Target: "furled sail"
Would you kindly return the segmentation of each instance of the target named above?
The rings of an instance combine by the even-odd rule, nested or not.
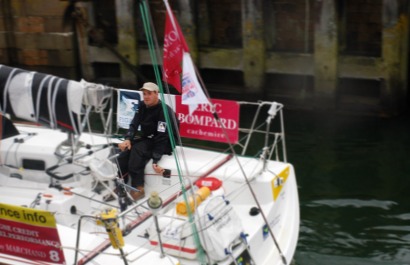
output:
[[[0,65],[0,106],[1,112],[9,114],[23,120],[40,123],[41,124],[54,129],[60,129],[78,134],[81,134],[81,124],[82,102],[84,91],[84,86],[79,82],[74,81],[50,75],[34,72],[26,71],[16,68]]]

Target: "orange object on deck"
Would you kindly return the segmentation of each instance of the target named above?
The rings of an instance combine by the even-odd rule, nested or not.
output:
[[[194,212],[196,207],[201,203],[210,195],[211,191],[208,187],[204,186],[203,186],[195,192],[194,198],[193,199],[191,195],[188,199],[189,206],[191,210],[192,214]],[[187,216],[188,214],[188,210],[185,201],[180,201],[182,202],[178,202],[176,206],[176,210],[177,214]]]

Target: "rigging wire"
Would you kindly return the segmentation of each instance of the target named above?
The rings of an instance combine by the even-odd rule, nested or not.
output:
[[[251,193],[258,207],[261,211],[261,214],[266,225],[267,225],[270,235],[273,240],[276,247],[281,257],[284,264],[287,264],[287,262],[276,239],[265,215],[253,189],[252,188],[244,170],[239,160],[227,133],[225,126],[222,123],[218,115],[213,107],[210,97],[206,89],[203,89],[204,92],[210,103],[211,109],[212,109],[212,113],[214,117],[220,125],[229,145],[229,148],[237,161],[239,167]],[[195,65],[194,68],[200,83],[205,88],[204,83]],[[151,56],[153,61],[153,65],[157,67],[157,61],[155,55],[150,48]],[[161,82],[158,71],[156,67],[156,76],[162,92],[162,87]],[[145,25],[146,30],[149,44],[150,46],[150,40],[148,34],[150,34],[149,27]],[[164,0],[164,2],[167,6],[169,8],[167,0]],[[184,193],[184,199],[186,200],[185,190]]]
[[[262,217],[272,239],[282,259],[282,261],[285,265],[288,264],[286,259],[274,234],[273,233],[272,229],[269,224],[268,220],[265,213],[264,212],[257,197],[255,192],[252,187],[244,169],[240,162],[237,154],[232,143],[230,141],[226,129],[224,125],[219,118],[216,112],[213,113],[215,118],[219,123],[228,142],[229,149],[230,149],[234,158],[237,162],[239,168],[244,178],[250,192],[256,204],[260,211],[260,213]]]
[[[179,151],[183,161],[185,170],[187,173],[187,175],[190,175],[189,168],[187,164],[187,160],[183,149],[180,149]],[[172,14],[172,10],[168,2],[168,0],[163,0],[164,4],[166,8],[166,12],[171,12]],[[174,20],[174,16],[169,16],[174,29],[175,27],[176,29],[176,24]],[[183,146],[181,137],[178,133],[178,141],[181,146]],[[170,94],[169,90],[168,83],[164,82],[165,86],[167,89],[167,93]],[[156,34],[154,34],[154,38],[156,42],[156,46],[159,47],[158,40],[157,42]],[[179,34],[176,34],[176,37],[180,39],[180,38]],[[189,182],[190,186],[192,186],[192,184],[193,183]],[[152,22],[151,20],[151,25],[155,25]],[[162,72],[164,72],[164,69],[162,69]],[[176,124],[176,121],[174,121],[174,124]],[[193,195],[193,194],[194,193],[190,194]]]
[[[169,119],[169,115],[167,107],[164,100],[163,92],[163,88],[159,71],[158,62],[157,57],[155,53],[155,48],[152,37],[151,28],[149,25],[153,25],[149,11],[149,8],[146,0],[140,1],[140,8],[143,20],[145,32],[147,37],[151,59],[153,63],[156,79],[161,93],[162,105],[164,112],[167,124],[171,124]],[[194,233],[194,241],[197,248],[197,256],[202,264],[206,264],[204,251],[199,238],[196,225],[193,221],[193,216],[190,208],[188,206],[188,216],[191,223],[192,229]],[[185,203],[188,205],[188,198],[186,193],[186,189],[182,178],[182,174],[179,160],[174,151],[173,153],[176,161],[177,169]],[[174,138],[172,129],[168,129],[168,133],[170,138],[171,145],[173,150],[175,150],[176,144]]]
[[[203,89],[202,89],[208,99],[214,117],[220,125],[224,135],[227,140],[228,145],[237,163],[249,189],[255,202],[260,210],[261,215],[269,231],[269,233],[281,257],[284,264],[287,264],[286,258],[283,253],[275,236],[270,226],[265,213],[264,213],[260,204],[253,189],[250,184],[250,182],[239,160],[238,156],[228,135],[226,128],[220,119],[219,116],[215,110],[208,92],[196,66],[194,64],[194,68],[199,81]],[[164,0],[165,3],[168,0]]]

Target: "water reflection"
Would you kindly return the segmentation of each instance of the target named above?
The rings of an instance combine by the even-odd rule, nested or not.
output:
[[[325,112],[319,113],[287,111],[285,115],[288,155],[288,160],[295,165],[301,201],[301,230],[295,264],[410,264],[410,201],[407,196],[410,182],[410,117],[406,115],[390,119],[367,117],[343,116]]]

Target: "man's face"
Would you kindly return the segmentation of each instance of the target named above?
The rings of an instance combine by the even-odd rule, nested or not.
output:
[[[144,89],[143,90],[143,100],[146,106],[150,107],[155,105],[158,104],[159,99],[158,97],[158,93],[155,91],[151,91]]]

